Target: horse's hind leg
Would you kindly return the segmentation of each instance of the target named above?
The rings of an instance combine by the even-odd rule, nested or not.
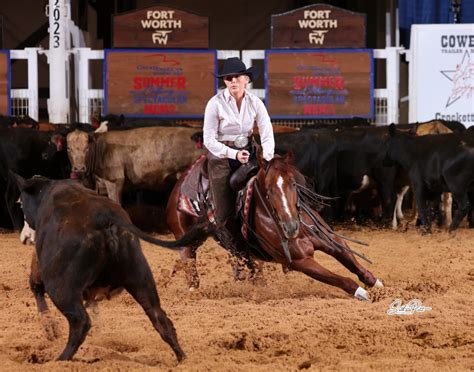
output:
[[[369,287],[378,286],[383,286],[381,281],[376,278],[373,274],[359,263],[351,252],[346,251],[342,249],[333,248],[316,239],[313,237],[309,238],[312,242],[315,250],[318,249],[324,252],[333,257],[353,273],[357,275],[359,280],[363,283]],[[347,247],[347,245],[341,238],[333,237],[339,244]]]
[[[196,264],[196,253],[199,246],[185,246],[180,251],[180,260],[176,261],[171,275],[172,277],[182,268],[185,272],[186,280],[188,287],[189,291],[193,291],[199,288],[200,282]]]
[[[328,270],[320,265],[311,257],[307,257],[305,258],[293,260],[289,267],[294,270],[300,271],[313,278],[324,283],[341,288],[347,293],[360,299],[368,300],[367,292],[362,288],[358,286],[356,282],[349,278],[340,276]]]

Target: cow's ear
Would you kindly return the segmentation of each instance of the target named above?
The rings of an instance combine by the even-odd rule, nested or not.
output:
[[[389,134],[392,138],[393,137],[396,135],[396,128],[395,124],[391,123],[393,124],[390,124],[388,128]]]
[[[289,164],[293,164],[294,160],[294,154],[292,150],[289,150],[286,154],[285,156],[286,160],[287,163]]]
[[[26,183],[27,183],[25,179],[11,170],[10,168],[9,170],[9,175],[10,177],[15,183],[18,187],[20,191],[24,190],[25,186],[26,188]]]

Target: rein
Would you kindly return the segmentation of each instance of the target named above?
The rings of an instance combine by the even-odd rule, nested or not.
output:
[[[346,251],[351,253],[370,263],[372,263],[369,259],[362,254],[334,240],[334,236],[352,242],[363,245],[368,245],[365,243],[345,236],[337,233],[327,226],[323,224],[308,205],[316,206],[317,209],[327,205],[327,201],[335,198],[325,197],[315,193],[311,190],[302,185],[298,184],[297,187],[298,199],[297,204],[298,214],[298,218],[305,230],[315,237],[321,240],[334,249]],[[281,230],[280,220],[274,208],[268,200],[268,195],[264,196],[258,182],[259,178],[258,175],[254,181],[254,188],[259,199],[262,204],[267,215],[273,220],[277,227],[276,231],[281,242],[286,259],[290,264],[292,261],[291,255],[289,250],[288,241]],[[244,218],[241,218],[248,230],[250,230],[258,240],[262,242],[272,250],[274,254],[279,254],[279,249],[273,244],[256,232]],[[301,218],[300,211],[302,210],[306,213],[313,223],[313,225],[307,223]],[[264,171],[264,178],[267,176],[269,165]]]
[[[269,203],[267,199],[263,197],[258,183],[258,176],[255,181],[254,188],[257,194],[267,213],[273,220],[277,226],[276,230],[282,244],[283,249],[285,254],[285,256],[289,263],[292,263],[291,255],[289,251],[288,243],[288,239],[286,239],[280,230],[281,226],[280,227],[279,219],[274,210],[273,206]],[[252,231],[256,235],[257,239],[265,240],[265,239]],[[270,204],[271,210],[267,205]],[[267,171],[266,169],[265,176],[266,176]]]
[[[301,220],[303,226],[314,236],[324,241],[334,248],[347,251],[363,259],[372,265],[372,261],[370,260],[362,254],[346,246],[341,244],[333,239],[330,235],[333,235],[345,240],[348,240],[361,245],[367,245],[366,243],[353,239],[347,237],[337,233],[328,228],[321,223],[308,206],[303,203],[303,209],[313,221],[314,225],[310,225]]]

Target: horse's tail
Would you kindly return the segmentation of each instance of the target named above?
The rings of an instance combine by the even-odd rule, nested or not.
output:
[[[141,239],[147,242],[169,249],[177,250],[184,246],[186,246],[203,240],[213,233],[214,228],[206,221],[201,221],[191,227],[180,239],[173,241],[162,240],[153,237],[147,234],[131,223],[117,216],[108,216],[108,225],[114,224],[132,233]]]

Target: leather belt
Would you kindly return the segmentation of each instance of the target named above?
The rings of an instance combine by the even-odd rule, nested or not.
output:
[[[232,147],[238,149],[242,149],[248,147],[248,146],[251,142],[252,136],[247,136],[249,137],[242,137],[247,139],[246,143],[242,147],[242,138],[237,139],[233,141],[219,141],[222,143],[227,146]]]

